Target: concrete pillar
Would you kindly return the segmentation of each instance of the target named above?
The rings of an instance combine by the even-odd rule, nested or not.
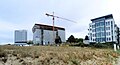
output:
[[[114,44],[114,51],[118,51],[116,49],[116,44]]]

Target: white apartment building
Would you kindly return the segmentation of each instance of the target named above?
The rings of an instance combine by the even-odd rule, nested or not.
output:
[[[53,44],[55,41],[56,35],[60,36],[62,42],[66,42],[65,37],[65,29],[60,27],[56,27],[55,25],[54,29],[54,33],[53,30],[53,26],[41,24],[35,24],[32,29],[33,33],[33,43],[36,44],[44,44],[42,45]]]
[[[98,42],[102,43],[109,42],[117,42],[117,25],[116,25],[112,14],[108,15],[96,18],[90,20],[93,22],[89,24],[89,34],[88,32],[89,38],[89,42]]]
[[[14,35],[15,33],[14,38],[15,45],[25,45],[27,42],[27,31],[25,30],[15,30],[15,31]]]

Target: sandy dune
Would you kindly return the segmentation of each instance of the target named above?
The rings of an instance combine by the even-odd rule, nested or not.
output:
[[[116,63],[114,62],[118,60],[117,59],[119,55],[120,54],[118,54],[111,49],[104,49],[90,48],[84,47],[86,48],[76,47],[63,47],[47,46],[37,46],[25,47],[9,46],[2,46],[4,47],[0,47],[0,65],[112,65]]]

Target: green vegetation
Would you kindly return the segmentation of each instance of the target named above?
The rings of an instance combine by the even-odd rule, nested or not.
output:
[[[72,35],[68,38],[67,42],[72,43],[76,42],[75,41],[75,39],[73,35]]]
[[[81,38],[76,38],[72,35],[68,38],[67,43],[66,45],[70,46],[74,46],[87,47],[100,48],[113,48],[113,44],[116,42],[112,42],[100,43],[95,43],[85,44],[83,43],[83,39]],[[89,38],[86,34],[85,39],[85,40],[89,40]]]
[[[81,38],[76,38],[72,35],[68,38],[67,42],[72,43],[76,43],[83,42],[83,39]]]
[[[33,44],[33,41],[31,40],[30,39],[27,43],[28,45]]]

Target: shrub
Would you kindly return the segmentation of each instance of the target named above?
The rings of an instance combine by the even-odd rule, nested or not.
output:
[[[116,42],[105,42],[107,43],[102,43],[108,46],[109,48],[113,48],[113,44]]]
[[[1,60],[5,63],[6,63],[7,59],[6,57]]]
[[[95,42],[94,47],[99,48],[108,48],[108,46],[102,43],[96,43]]]
[[[0,52],[0,58],[5,57],[8,55],[3,51],[4,52]]]
[[[78,61],[74,59],[75,60],[71,60],[71,62],[75,65],[79,65]]]

